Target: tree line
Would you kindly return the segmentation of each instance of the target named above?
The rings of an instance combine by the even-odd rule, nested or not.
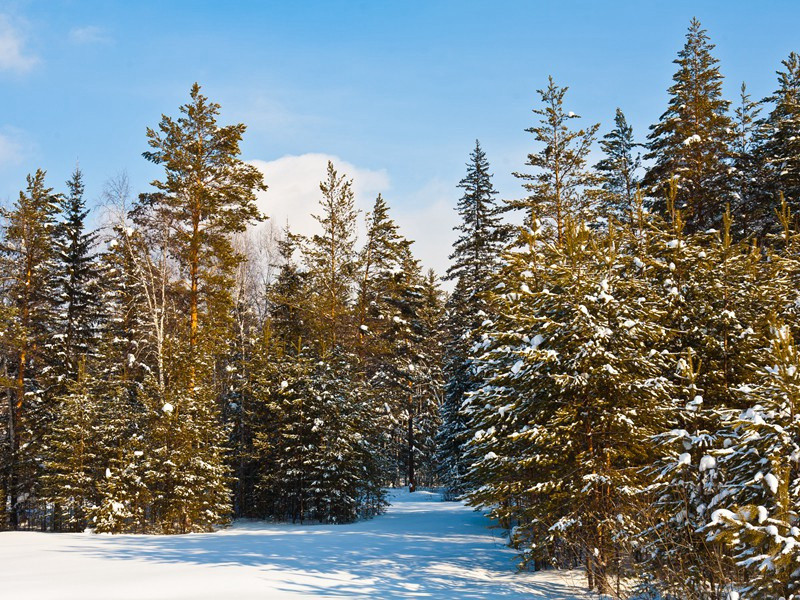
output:
[[[163,175],[134,199],[124,176],[110,181],[105,194],[112,208],[103,229],[89,231],[82,173],[76,169],[63,194],[48,187],[43,170],[30,175],[15,204],[3,210],[0,358],[4,394],[0,523],[9,528],[171,533],[208,530],[235,517],[345,522],[377,514],[385,505],[385,485],[434,484],[433,441],[438,425],[442,296],[435,274],[424,272],[391,216],[388,204],[379,195],[366,218],[367,242],[359,248],[352,181],[329,165],[320,189],[319,234],[306,238],[284,231],[265,241],[245,234],[262,217],[255,206],[256,193],[267,188],[259,171],[239,158],[244,125],[219,125],[220,107],[207,99],[196,84],[177,118],[164,116],[156,128],[147,130],[147,159],[163,168]]]
[[[450,322],[444,357],[446,379],[440,446],[447,489],[494,516],[527,567],[583,565],[591,589],[615,597],[723,599],[798,597],[800,577],[800,366],[797,353],[800,262],[797,212],[800,201],[800,58],[794,52],[782,63],[775,92],[763,101],[752,101],[744,85],[736,107],[722,97],[722,79],[709,37],[693,19],[678,57],[667,108],[641,145],[619,109],[611,130],[599,140],[602,160],[589,165],[600,125],[580,126],[579,116],[565,108],[567,90],[549,79],[529,130],[536,146],[518,177],[529,194],[521,199],[496,204],[487,178],[488,166],[479,147],[474,154],[475,220],[482,258],[461,272],[445,313]],[[524,223],[514,229],[489,217],[511,210],[522,212]]]

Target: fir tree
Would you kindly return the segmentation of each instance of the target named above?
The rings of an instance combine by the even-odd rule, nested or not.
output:
[[[89,353],[94,344],[94,330],[98,319],[96,301],[98,289],[97,275],[93,252],[96,235],[87,231],[85,221],[89,211],[85,207],[83,177],[81,171],[76,168],[71,179],[67,183],[68,193],[60,198],[60,222],[58,228],[57,283],[60,299],[58,354],[64,363],[65,373],[70,379],[75,379],[79,361]]]
[[[652,205],[663,214],[667,214],[666,199],[671,181],[675,178],[677,185],[677,207],[685,212],[687,232],[707,229],[720,221],[725,203],[731,199],[730,163],[733,126],[727,114],[729,103],[722,96],[723,78],[718,69],[718,62],[711,54],[714,47],[698,20],[692,18],[684,47],[674,62],[678,67],[668,92],[670,96],[668,107],[648,134],[649,152],[644,158],[655,161],[644,177],[643,184],[652,200]]]
[[[56,221],[59,198],[45,183],[45,172],[37,169],[36,174],[27,176],[27,186],[11,209],[2,211],[3,225],[2,267],[7,283],[7,296],[14,309],[16,335],[10,363],[6,365],[14,384],[10,384],[8,419],[8,447],[6,469],[7,488],[11,502],[8,512],[10,528],[16,529],[20,524],[27,500],[29,508],[35,506],[34,488],[40,474],[37,455],[44,432],[52,419],[53,413],[49,400],[43,393],[45,367],[51,364],[50,337],[55,308],[53,282],[56,240]]]
[[[755,386],[742,384],[737,390],[752,404],[747,410],[729,417],[725,448],[719,455],[721,466],[727,475],[722,492],[712,501],[706,529],[712,538],[726,543],[744,572],[739,582],[745,598],[792,598],[797,594],[800,575],[800,521],[797,508],[800,501],[800,421],[797,416],[800,405],[800,362],[790,328],[776,323],[766,358],[767,366]]]
[[[44,490],[48,501],[53,503],[56,508],[53,528],[57,530],[82,531],[87,527],[89,515],[98,502],[97,484],[100,480],[102,457],[102,440],[100,435],[100,407],[89,388],[85,371],[85,359],[81,359],[75,380],[70,380],[66,387],[66,393],[60,396],[53,420],[53,425],[45,437],[46,474],[42,477]]]
[[[782,192],[794,213],[800,205],[800,126],[800,55],[793,52],[782,63],[784,70],[778,72],[778,89],[765,101],[773,103],[773,108],[762,124],[765,138],[761,152],[765,166],[768,184],[767,197],[764,201],[769,208],[778,209],[780,204],[779,194]]]
[[[625,117],[621,110],[617,107],[614,122],[614,128],[599,142],[606,158],[597,163],[595,169],[600,173],[603,180],[602,185],[603,192],[600,197],[600,203],[604,215],[614,217],[621,222],[632,219],[635,206],[635,197],[639,184],[638,171],[641,166],[641,160],[639,155],[634,153],[637,145],[634,141],[633,128],[629,126]]]
[[[326,180],[319,184],[322,195],[320,206],[322,215],[313,215],[322,228],[322,233],[314,235],[304,249],[304,257],[311,280],[312,305],[314,310],[317,339],[324,352],[332,350],[336,345],[350,341],[352,333],[348,308],[352,297],[357,259],[355,247],[356,229],[356,212],[352,187],[352,180],[348,180],[344,174],[340,176],[329,160]]]
[[[580,117],[574,113],[564,109],[564,99],[568,87],[558,87],[549,76],[546,89],[537,90],[543,106],[532,111],[539,117],[539,123],[525,130],[534,135],[535,141],[542,146],[538,152],[529,154],[526,164],[536,169],[536,173],[513,173],[524,182],[523,186],[530,194],[526,199],[509,202],[509,207],[523,210],[529,222],[537,218],[555,230],[555,236],[561,244],[566,220],[576,220],[587,216],[592,204],[591,196],[582,192],[599,184],[599,178],[588,168],[586,164],[599,124],[575,131],[570,128],[569,121]]]
[[[478,141],[467,165],[467,173],[457,186],[465,191],[456,206],[461,222],[456,228],[460,234],[454,245],[445,279],[456,280],[455,289],[446,302],[446,314],[443,321],[446,331],[443,350],[443,372],[446,379],[442,409],[442,425],[438,437],[440,472],[449,496],[458,496],[464,491],[463,480],[466,469],[462,449],[466,427],[459,409],[466,395],[474,386],[474,374],[470,361],[470,349],[479,326],[491,310],[487,302],[487,295],[500,262],[501,249],[508,240],[509,229],[500,219],[495,197],[497,193],[492,184],[489,163]]]
[[[764,126],[759,122],[760,104],[752,101],[743,82],[740,91],[740,101],[734,112],[733,126],[734,130],[732,149],[734,172],[733,182],[734,214],[741,215],[740,226],[744,234],[754,233],[762,236],[769,228],[774,226],[774,215],[768,210],[769,202],[765,202],[765,176],[763,162],[759,146],[762,144]]]

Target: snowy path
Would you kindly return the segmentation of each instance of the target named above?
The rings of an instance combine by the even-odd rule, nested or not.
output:
[[[436,494],[394,492],[388,513],[375,519],[345,526],[240,524],[218,533],[177,536],[118,536],[16,532],[0,533],[0,598],[24,598],[28,600],[190,600],[332,598],[400,599],[405,598],[456,599],[526,598],[537,600],[565,600],[582,597],[580,573],[556,572],[515,574],[511,553],[487,526],[483,517],[460,504],[439,502]]]

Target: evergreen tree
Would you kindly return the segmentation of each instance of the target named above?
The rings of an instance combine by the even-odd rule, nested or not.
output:
[[[158,130],[147,129],[150,151],[144,153],[145,158],[165,168],[165,179],[151,182],[157,192],[142,194],[131,215],[145,234],[155,236],[157,243],[141,250],[139,261],[147,278],[156,284],[152,311],[158,340],[159,365],[156,382],[146,387],[142,400],[148,414],[147,429],[155,447],[147,458],[146,474],[156,491],[153,509],[158,528],[168,533],[208,529],[228,517],[227,469],[223,461],[226,434],[221,426],[220,397],[222,391],[215,387],[219,356],[231,327],[233,275],[242,258],[236,251],[231,237],[261,217],[255,205],[255,192],[265,189],[260,171],[240,160],[240,144],[245,125],[218,126],[219,105],[207,101],[196,84],[192,87],[190,103],[181,107],[181,118],[163,117]],[[167,256],[171,256],[184,283],[170,283]],[[155,264],[148,255],[157,248],[160,253]],[[163,311],[172,309],[165,322]],[[167,293],[173,301],[165,305]],[[180,324],[189,325],[184,333]]]
[[[752,101],[747,91],[746,85],[742,82],[739,105],[735,108],[733,121],[734,131],[732,147],[733,166],[735,170],[733,174],[733,212],[741,217],[739,224],[743,234],[763,235],[770,227],[774,226],[774,214],[768,210],[769,202],[765,202],[765,176],[763,162],[759,147],[762,143],[763,127],[758,118],[760,111],[759,103]]]
[[[191,102],[179,108],[183,116],[177,119],[163,115],[157,131],[148,127],[147,136],[151,150],[142,154],[150,161],[165,168],[165,181],[155,180],[150,184],[158,191],[141,195],[140,202],[143,207],[152,207],[160,219],[169,222],[174,234],[170,250],[178,261],[188,281],[187,308],[189,323],[189,345],[193,350],[198,344],[201,311],[205,308],[206,316],[213,315],[216,302],[228,302],[228,285],[232,269],[241,259],[234,250],[231,239],[232,234],[244,231],[248,225],[262,218],[255,204],[255,192],[266,189],[260,171],[240,159],[240,143],[246,126],[242,124],[223,126],[217,124],[220,107],[201,94],[199,85],[195,83],[190,91]]]
[[[57,530],[82,531],[87,527],[89,515],[98,502],[97,484],[100,480],[100,466],[102,458],[102,439],[100,435],[100,421],[99,406],[87,385],[84,358],[78,366],[75,380],[70,380],[63,395],[59,396],[59,403],[55,410],[52,427],[45,436],[46,471],[42,478],[45,497],[56,506],[53,528]]]
[[[443,371],[446,379],[442,409],[442,426],[438,435],[439,457],[441,477],[447,488],[447,495],[453,497],[463,494],[463,480],[466,470],[462,449],[466,427],[460,409],[466,395],[475,385],[474,373],[470,360],[470,351],[478,328],[491,310],[487,302],[487,295],[500,262],[501,250],[508,237],[508,227],[500,220],[495,199],[497,193],[491,181],[490,165],[478,141],[467,165],[467,173],[458,185],[464,192],[456,207],[462,222],[455,229],[460,232],[450,256],[451,264],[444,279],[456,280],[455,289],[446,302],[444,324],[447,333],[444,342]]]
[[[742,598],[791,598],[797,595],[800,576],[800,519],[797,508],[800,503],[800,421],[797,416],[800,405],[800,364],[793,334],[788,326],[776,324],[766,358],[767,366],[755,386],[743,385],[737,389],[751,405],[746,411],[729,415],[725,449],[719,456],[721,466],[727,475],[722,492],[712,501],[706,529],[714,540],[723,541],[731,550],[734,558],[744,571],[740,581]]]
[[[782,63],[784,70],[778,72],[778,89],[765,101],[773,103],[773,108],[762,124],[765,138],[761,151],[765,166],[768,185],[766,193],[765,205],[774,209],[779,208],[780,203],[779,194],[782,192],[793,212],[797,212],[797,208],[800,204],[800,131],[800,55],[793,52]]]
[[[356,237],[356,212],[352,187],[352,180],[348,180],[344,174],[340,176],[329,160],[326,180],[319,184],[322,195],[320,206],[322,215],[313,215],[322,228],[322,233],[314,235],[304,249],[304,257],[311,280],[312,303],[318,342],[324,352],[330,351],[338,344],[344,344],[352,340],[349,307],[353,290],[357,264],[355,245]]]
[[[677,207],[685,212],[687,232],[703,230],[719,223],[725,204],[731,200],[730,166],[733,126],[727,114],[729,103],[722,96],[723,78],[718,69],[718,62],[711,54],[714,47],[698,20],[692,18],[684,47],[674,62],[679,66],[668,91],[670,96],[668,107],[648,134],[649,152],[644,158],[654,161],[644,178],[643,184],[655,208],[663,214],[667,214],[666,201],[672,179],[677,183]]]
[[[498,317],[486,323],[476,366],[485,383],[471,395],[462,410],[469,420],[470,504],[488,509],[506,527],[514,526],[510,542],[522,550],[524,562],[567,564],[579,559],[586,565],[589,587],[610,594],[612,574],[621,575],[621,558],[626,543],[637,531],[639,521],[636,499],[646,483],[640,468],[649,461],[649,437],[665,425],[665,406],[672,389],[664,374],[667,357],[657,350],[664,347],[670,334],[663,324],[663,297],[651,283],[652,271],[666,268],[650,262],[648,245],[628,232],[621,235],[612,226],[607,233],[567,220],[562,239],[540,244],[541,229],[527,230],[527,245],[510,256],[502,287],[497,288]]]
[[[279,251],[281,262],[277,276],[269,287],[267,294],[269,309],[269,328],[286,353],[291,353],[309,339],[312,319],[308,304],[309,287],[308,276],[293,259],[299,241],[289,230],[288,225],[284,231],[284,236],[279,243]]]
[[[67,185],[68,193],[59,199],[61,221],[58,225],[58,242],[56,274],[60,305],[57,339],[57,355],[63,362],[65,375],[70,379],[76,379],[79,361],[89,353],[95,342],[94,336],[98,318],[96,300],[98,292],[97,272],[93,250],[96,234],[87,231],[85,221],[89,211],[85,208],[83,175],[77,167]]]
[[[595,167],[602,177],[602,188],[603,192],[600,196],[600,204],[604,215],[613,216],[620,221],[632,220],[635,206],[635,197],[639,184],[638,171],[641,166],[640,156],[634,152],[637,145],[634,141],[633,128],[629,126],[625,117],[621,110],[617,107],[614,122],[614,128],[599,142],[605,156]]]
[[[41,473],[38,464],[43,435],[52,420],[53,413],[50,399],[43,393],[45,369],[52,364],[50,327],[54,317],[56,293],[53,286],[56,239],[56,221],[59,198],[45,183],[45,171],[39,170],[27,177],[27,186],[10,210],[3,210],[2,271],[7,282],[6,293],[14,312],[16,335],[7,368],[8,384],[8,446],[5,478],[11,503],[7,510],[10,528],[18,529],[26,512],[29,519],[37,517],[30,509],[36,507],[35,486]]]
[[[510,208],[523,209],[529,222],[537,218],[547,225],[553,227],[558,243],[562,243],[565,224],[570,219],[574,221],[586,217],[593,204],[592,196],[583,192],[599,183],[599,177],[589,169],[586,164],[599,124],[575,131],[569,128],[569,121],[580,117],[571,111],[565,111],[563,103],[568,87],[558,87],[549,76],[547,88],[538,90],[543,107],[534,109],[533,113],[539,116],[539,123],[525,130],[534,135],[536,142],[542,146],[538,152],[529,154],[526,165],[536,168],[535,174],[513,173],[524,182],[523,186],[530,194],[526,199],[509,202]]]

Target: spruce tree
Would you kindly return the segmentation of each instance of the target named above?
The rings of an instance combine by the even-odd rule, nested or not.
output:
[[[649,150],[644,159],[654,161],[643,180],[643,185],[651,199],[653,207],[663,214],[667,214],[666,200],[672,179],[677,183],[677,208],[684,210],[687,232],[703,230],[719,223],[725,204],[731,200],[730,169],[733,127],[728,114],[729,102],[722,97],[723,78],[719,71],[718,62],[711,54],[714,47],[698,20],[692,18],[683,48],[674,62],[678,67],[668,92],[670,96],[668,107],[648,134]]]
[[[57,229],[58,240],[57,253],[57,284],[59,295],[59,321],[57,337],[57,353],[64,365],[64,375],[73,380],[77,377],[78,362],[89,353],[95,342],[94,338],[97,318],[97,297],[99,289],[95,261],[93,253],[96,235],[86,230],[86,221],[89,211],[85,208],[83,174],[77,167],[67,185],[68,193],[60,198],[60,222]]]
[[[329,160],[326,180],[319,184],[322,195],[320,203],[322,215],[312,215],[322,228],[322,232],[314,235],[308,242],[303,252],[311,283],[312,303],[318,342],[324,352],[333,350],[337,345],[352,341],[353,335],[349,306],[352,298],[357,266],[356,239],[356,212],[351,180],[337,173],[333,165]]]
[[[36,514],[31,509],[36,508],[35,487],[40,474],[39,454],[44,433],[53,418],[52,401],[44,393],[46,367],[52,364],[51,327],[55,311],[54,271],[56,240],[56,218],[59,198],[45,183],[45,171],[39,170],[27,177],[27,186],[11,209],[3,210],[2,269],[6,279],[8,297],[13,309],[15,337],[6,376],[14,382],[9,382],[8,443],[6,470],[7,489],[12,502],[8,508],[9,524],[12,529],[18,529],[25,513],[36,520]]]
[[[718,455],[721,466],[727,476],[721,492],[710,504],[711,511],[705,530],[713,540],[724,542],[744,572],[739,584],[743,597],[763,599],[772,598],[791,598],[797,594],[800,575],[800,518],[797,507],[800,502],[800,470],[797,459],[800,455],[800,423],[797,416],[800,405],[800,361],[790,327],[777,323],[773,327],[773,336],[765,358],[766,366],[763,373],[753,385],[742,384],[738,390],[752,406],[741,412],[729,414],[725,450]]]
[[[501,220],[495,198],[497,193],[491,181],[492,176],[487,158],[478,141],[470,156],[466,176],[457,184],[464,192],[457,205],[460,222],[456,229],[460,234],[454,245],[445,279],[456,281],[454,290],[446,302],[444,324],[446,331],[443,350],[444,395],[441,413],[442,423],[438,438],[438,448],[441,477],[447,489],[446,496],[455,497],[464,492],[464,476],[467,470],[462,449],[466,427],[460,408],[466,396],[475,387],[475,376],[470,360],[470,352],[478,328],[491,310],[487,302],[487,295],[500,262],[501,249],[508,240],[508,227]]]
[[[734,109],[732,154],[734,171],[733,176],[733,213],[741,216],[737,223],[741,234],[755,234],[761,236],[776,225],[774,215],[769,209],[771,202],[765,202],[769,194],[765,186],[765,175],[761,149],[764,128],[759,120],[760,106],[758,102],[753,101],[747,91],[746,85],[742,82],[739,105]]]
[[[638,172],[641,166],[640,154],[635,154],[636,145],[633,135],[633,128],[629,126],[625,117],[621,110],[617,107],[614,122],[614,128],[601,139],[600,146],[605,156],[595,167],[602,177],[602,193],[600,197],[600,206],[605,216],[612,216],[619,221],[632,220],[635,206],[635,197],[639,184]]]
[[[579,118],[575,113],[564,109],[564,99],[568,87],[558,87],[550,76],[547,87],[537,91],[543,107],[534,109],[533,113],[539,117],[539,123],[525,130],[534,135],[535,141],[542,146],[537,152],[528,154],[526,165],[535,168],[535,173],[513,173],[516,177],[522,180],[524,189],[530,193],[527,198],[510,202],[509,207],[523,210],[529,222],[537,218],[553,229],[558,242],[562,243],[565,224],[570,219],[574,221],[587,216],[594,203],[591,195],[583,192],[599,184],[599,177],[588,168],[586,164],[599,124],[592,125],[584,129],[572,130],[568,121]]]
[[[793,51],[782,63],[784,69],[778,72],[778,89],[764,101],[773,103],[772,109],[762,124],[764,128],[764,143],[760,150],[765,166],[768,184],[765,204],[773,209],[770,213],[779,208],[780,202],[779,194],[783,194],[793,212],[797,212],[797,208],[800,204],[800,122],[800,55]]]

